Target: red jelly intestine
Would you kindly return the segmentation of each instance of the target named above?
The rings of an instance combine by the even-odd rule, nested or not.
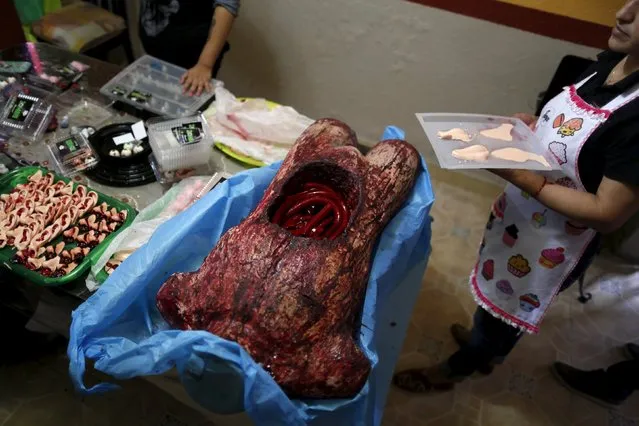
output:
[[[316,239],[327,239],[332,240],[336,238],[346,229],[350,218],[350,213],[342,196],[329,186],[313,182],[302,185],[302,191],[292,195],[286,196],[272,217],[272,222],[289,231],[292,235]]]

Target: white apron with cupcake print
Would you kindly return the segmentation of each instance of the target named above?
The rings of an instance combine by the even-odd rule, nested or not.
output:
[[[470,278],[472,291],[476,301],[493,315],[526,332],[537,333],[541,322],[547,310],[563,283],[577,264],[596,232],[549,209],[513,185],[509,185],[493,205],[492,212],[480,249],[478,262]],[[594,108],[579,97],[576,90],[593,76],[576,85],[568,87],[545,106],[537,125],[536,132],[563,170],[545,173],[548,181],[585,192],[580,178],[577,159],[583,145],[592,134],[617,109],[639,97],[639,92],[636,88],[612,101],[602,109]]]

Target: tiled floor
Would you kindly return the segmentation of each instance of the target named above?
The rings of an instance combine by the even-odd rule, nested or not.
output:
[[[639,395],[635,397],[618,410],[606,410],[571,394],[559,386],[549,374],[548,366],[555,360],[567,361],[584,368],[601,367],[622,359],[616,347],[625,342],[639,340],[639,275],[616,274],[603,277],[590,287],[595,297],[589,305],[582,306],[575,299],[576,289],[561,296],[546,319],[540,335],[523,339],[505,364],[488,377],[476,377],[460,385],[452,392],[428,396],[414,396],[392,389],[388,400],[383,426],[476,426],[574,425],[583,426],[622,426],[639,425]],[[484,226],[489,206],[499,188],[468,176],[433,169],[432,173],[437,197],[433,212],[433,252],[408,333],[398,368],[425,366],[443,359],[456,349],[447,329],[454,322],[468,323],[476,306],[468,290],[467,279]],[[11,367],[0,367],[0,426],[55,426],[59,425],[116,426],[201,425],[210,424],[198,413],[177,402],[152,385],[142,380],[128,381],[121,392],[81,400],[74,396],[67,376],[67,364],[62,353]],[[590,278],[598,276],[600,263],[590,270]]]

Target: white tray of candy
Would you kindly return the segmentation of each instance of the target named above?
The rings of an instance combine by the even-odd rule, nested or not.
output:
[[[190,96],[184,92],[179,80],[187,70],[148,55],[144,55],[124,69],[101,88],[100,92],[109,98],[127,103],[136,107],[147,110],[159,115],[174,118],[193,115],[214,96],[214,92],[204,92],[199,96]],[[211,87],[220,82],[211,79]]]
[[[441,168],[450,169],[476,169],[507,168],[537,170],[560,170],[556,155],[565,155],[565,153],[552,154],[549,147],[543,145],[530,128],[521,120],[511,117],[470,114],[438,113],[420,113],[416,115],[436,155]]]

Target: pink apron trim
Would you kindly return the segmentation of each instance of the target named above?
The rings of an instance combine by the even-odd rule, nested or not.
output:
[[[584,101],[577,93],[577,89],[575,85],[571,85],[568,90],[571,101],[578,107],[586,112],[598,115],[602,115],[606,119],[608,119],[612,113],[611,111],[603,109],[597,108]]]
[[[535,334],[539,334],[539,328],[531,325],[513,316],[492,303],[490,300],[483,295],[478,285],[476,278],[479,266],[479,261],[475,267],[471,275],[470,279],[473,298],[478,305],[493,316],[501,320],[514,327],[529,333]]]

